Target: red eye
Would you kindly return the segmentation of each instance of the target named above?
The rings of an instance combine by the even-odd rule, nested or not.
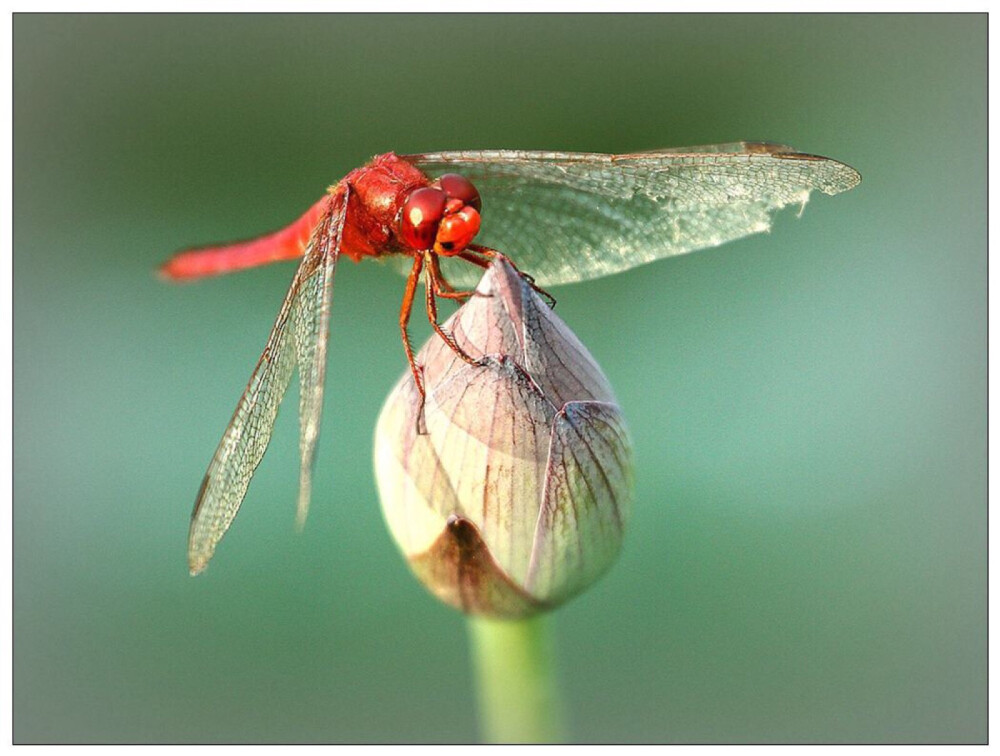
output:
[[[477,189],[468,179],[458,174],[444,174],[436,182],[449,198],[457,199],[461,200],[463,204],[473,206],[477,211],[481,211],[482,207],[481,199]]]
[[[444,215],[447,198],[444,192],[436,188],[424,187],[412,192],[403,205],[399,223],[399,235],[404,243],[416,250],[427,250],[433,246],[440,221]]]

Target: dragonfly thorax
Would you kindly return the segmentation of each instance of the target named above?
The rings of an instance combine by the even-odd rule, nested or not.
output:
[[[444,174],[430,186],[413,189],[403,203],[398,220],[398,236],[404,244],[416,251],[432,250],[437,254],[445,256],[457,255],[466,249],[479,231],[481,203],[480,195],[472,183],[458,174]]]

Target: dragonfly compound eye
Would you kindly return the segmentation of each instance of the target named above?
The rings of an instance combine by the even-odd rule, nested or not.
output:
[[[471,206],[481,213],[482,207],[481,199],[478,191],[471,181],[458,174],[449,173],[441,176],[436,183],[449,198],[461,200],[462,204]]]
[[[413,191],[404,203],[399,220],[399,235],[403,242],[417,251],[431,249],[435,242],[448,199],[444,191],[431,187],[424,187]]]

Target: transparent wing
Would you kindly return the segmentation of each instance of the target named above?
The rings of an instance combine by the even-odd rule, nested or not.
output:
[[[861,176],[851,167],[828,158],[799,153],[784,145],[742,143],[662,150],[624,155],[577,153],[502,151],[448,152],[403,156],[432,177],[447,172],[459,172],[475,183],[483,199],[483,226],[477,242],[505,253],[542,286],[560,284],[601,277],[665,257],[695,251],[769,229],[773,212],[788,205],[804,205],[813,189],[833,195],[858,185]],[[459,260],[442,260],[445,275],[456,287],[474,286],[482,272]]]
[[[306,248],[304,259],[297,270],[262,354],[209,466],[197,498],[190,524],[188,557],[190,571],[193,576],[205,569],[218,543],[232,522],[245,496],[249,483],[267,448],[280,403],[288,387],[293,370],[298,366],[301,386],[300,411],[300,440],[301,462],[298,522],[305,518],[311,486],[311,472],[321,416],[328,325],[333,281],[344,217],[344,194],[332,197]]]
[[[305,278],[298,300],[302,305],[294,309],[294,342],[300,385],[300,485],[296,517],[297,527],[302,527],[308,514],[312,484],[312,474],[321,421],[326,369],[326,356],[333,280],[343,231],[343,213],[335,226],[326,230],[324,238],[334,244],[322,256],[315,274]],[[343,205],[346,209],[346,193]]]

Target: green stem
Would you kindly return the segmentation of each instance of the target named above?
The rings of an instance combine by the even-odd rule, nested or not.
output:
[[[525,620],[504,621],[478,617],[468,617],[477,679],[481,730],[485,741],[491,743],[553,743],[563,741],[562,709],[555,677],[551,638],[547,617],[542,615]]]

